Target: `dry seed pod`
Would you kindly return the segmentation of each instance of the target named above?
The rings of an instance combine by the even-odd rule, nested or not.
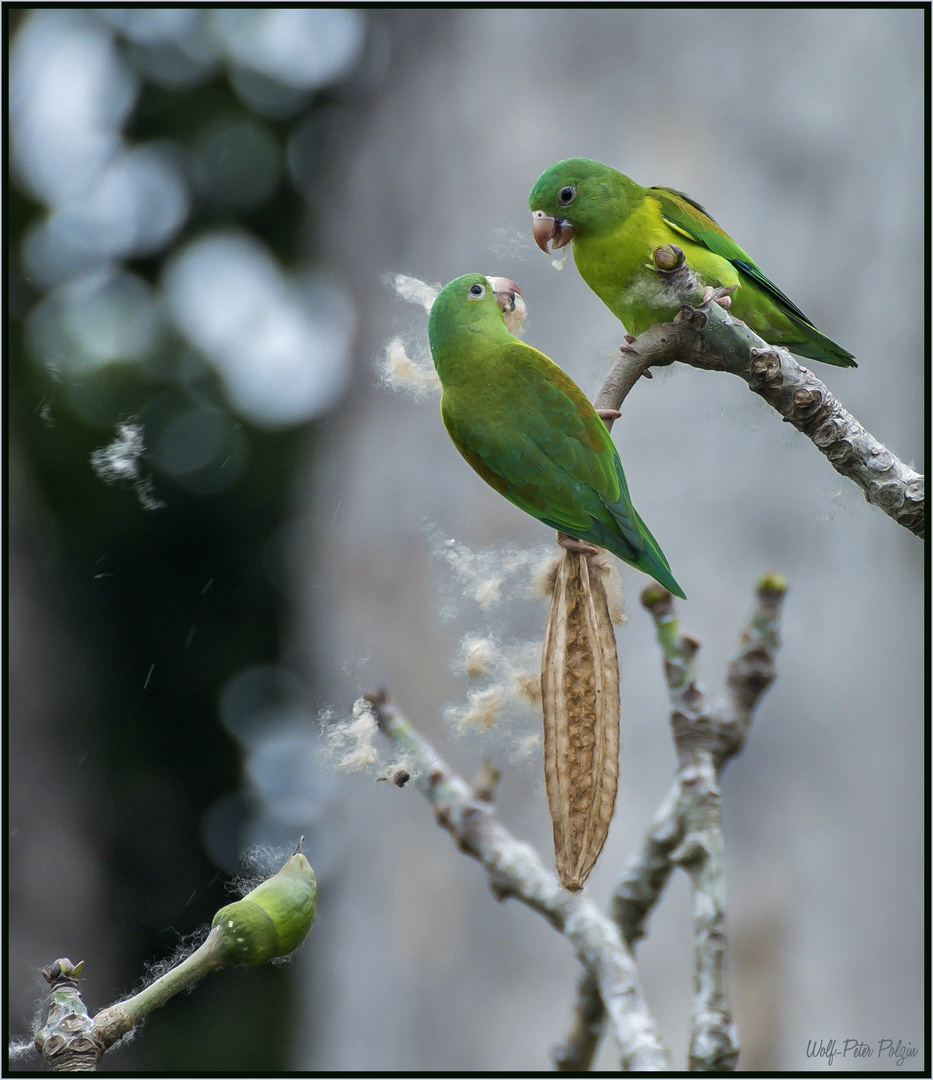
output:
[[[304,855],[299,852],[292,856],[276,874],[264,881],[240,900],[219,910],[213,919],[212,927],[220,929],[221,936],[230,955],[228,963],[254,965],[289,954],[305,940],[313,924],[316,910],[316,880],[313,870]]]
[[[554,835],[556,867],[563,887],[575,891],[582,887],[605,842],[614,808],[618,783],[620,703],[618,658],[614,631],[602,577],[602,560],[565,550],[555,579],[544,642],[541,683],[544,723],[544,755],[546,788]]]

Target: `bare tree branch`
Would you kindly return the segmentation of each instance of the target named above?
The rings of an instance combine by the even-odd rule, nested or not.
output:
[[[79,987],[79,977],[83,962],[73,965],[68,959],[61,958],[41,972],[50,986],[44,1021],[35,1036],[35,1047],[55,1072],[97,1071],[100,1057],[149,1014],[179,992],[190,988],[206,975],[230,963],[230,952],[223,940],[220,927],[214,927],[198,949],[139,992],[98,1012],[92,1020],[83,1001]]]
[[[513,895],[547,918],[571,942],[579,958],[593,978],[620,1048],[623,1069],[642,1071],[667,1071],[670,1067],[668,1055],[643,996],[632,957],[612,922],[587,897],[564,890],[531,846],[517,839],[497,821],[486,784],[480,794],[448,768],[433,748],[386,699],[384,693],[366,695],[381,731],[413,760],[416,787],[431,801],[438,823],[448,830],[461,850],[479,860],[486,869],[492,891],[499,900]]]
[[[815,444],[838,472],[858,484],[868,502],[879,507],[901,525],[922,538],[925,534],[925,478],[880,443],[847,411],[818,377],[801,365],[784,349],[769,345],[743,323],[731,317],[717,301],[728,290],[707,291],[700,306],[697,281],[685,264],[667,275],[669,287],[675,290],[685,305],[673,323],[653,326],[623,348],[594,402],[597,409],[618,410],[627,393],[650,367],[668,365],[677,361],[705,370],[727,371],[743,379],[751,389]]]

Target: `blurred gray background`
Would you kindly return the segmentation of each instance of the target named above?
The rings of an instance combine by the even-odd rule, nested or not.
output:
[[[358,695],[379,685],[467,779],[487,756],[503,773],[497,804],[504,824],[552,858],[535,715],[510,708],[490,731],[460,731],[449,715],[475,687],[456,667],[464,636],[492,636],[509,656],[542,634],[547,608],[506,565],[517,549],[547,549],[551,533],[485,487],[447,441],[434,396],[413,397],[384,383],[385,344],[400,335],[414,359],[426,359],[426,315],[382,281],[399,272],[436,284],[475,270],[519,281],[530,309],[526,336],[594,394],[622,338],[619,324],[568,264],[558,274],[532,242],[526,193],[541,170],[562,157],[588,156],[697,198],[820,328],[859,357],[855,372],[812,365],[847,408],[895,453],[924,472],[924,12],[917,10],[646,10],[40,11],[13,25],[10,97],[14,187],[11,395],[11,1029],[26,1033],[40,966],[84,949],[98,1009],[225,900],[212,877],[232,873],[239,848],[287,843],[302,833],[320,881],[319,915],[309,944],[287,969],[223,974],[163,1011],[109,1068],[222,1068],[232,1000],[264,1029],[266,1042],[240,1060],[279,1070],[543,1070],[569,1022],[578,965],[567,943],[518,902],[495,903],[478,864],[456,851],[417,792],[375,781],[389,756],[357,774],[339,770],[322,729],[347,719]],[[678,367],[637,386],[613,430],[636,503],[690,599],[679,605],[683,628],[703,642],[698,665],[708,694],[718,693],[761,572],[777,569],[789,579],[777,678],[723,784],[732,991],[744,1069],[811,1070],[807,1043],[858,1038],[875,1051],[845,1068],[891,1069],[879,1039],[919,1049],[909,1066],[924,1068],[924,544],[879,512],[737,379]],[[586,891],[602,903],[669,786],[674,767],[659,653],[637,595],[649,579],[623,566],[621,780],[615,820]],[[692,983],[690,892],[683,874],[674,879],[637,952],[643,985],[678,1067],[686,1051]],[[129,417],[147,448],[112,487],[88,462]],[[505,574],[501,600],[483,608],[443,554],[473,551],[481,578]],[[53,901],[64,863],[73,886],[70,906]],[[597,1066],[617,1068],[611,1041]]]

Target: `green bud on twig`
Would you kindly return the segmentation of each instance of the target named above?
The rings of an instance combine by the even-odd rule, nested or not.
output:
[[[783,595],[787,590],[787,582],[785,577],[779,573],[771,571],[765,574],[760,578],[757,584],[757,590],[778,595]]]
[[[212,928],[218,929],[229,956],[229,963],[257,965],[288,954],[298,947],[308,935],[315,919],[317,890],[315,875],[305,856],[299,852],[292,856],[276,874],[263,882],[241,899],[219,910],[213,919]]]

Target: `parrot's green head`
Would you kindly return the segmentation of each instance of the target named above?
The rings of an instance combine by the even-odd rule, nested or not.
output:
[[[529,203],[533,218],[533,232],[536,243],[547,253],[549,241],[555,250],[564,247],[577,232],[580,236],[597,234],[617,220],[620,210],[619,203],[631,181],[621,173],[599,162],[584,158],[574,158],[558,162],[541,174],[530,192]]]
[[[478,274],[467,274],[455,279],[443,288],[433,303],[429,316],[428,329],[430,347],[437,367],[439,355],[446,349],[459,347],[464,333],[507,336],[520,324],[524,313],[524,303],[519,286],[509,279]]]

